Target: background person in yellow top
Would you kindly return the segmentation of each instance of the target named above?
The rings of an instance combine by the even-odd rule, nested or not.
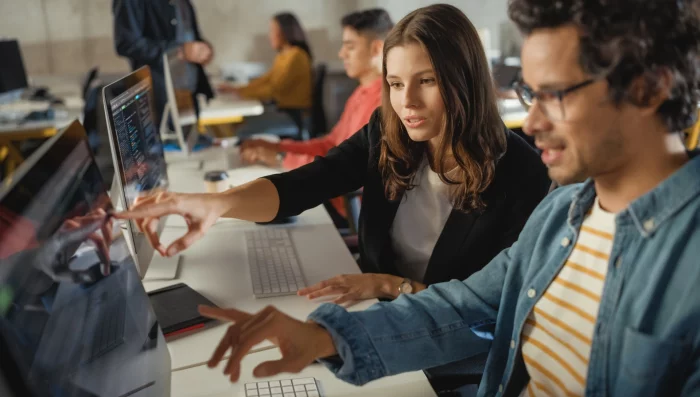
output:
[[[227,93],[236,93],[245,98],[256,99],[263,101],[273,101],[276,105],[277,112],[267,112],[260,116],[247,119],[245,125],[236,133],[239,137],[244,138],[260,133],[297,137],[302,127],[304,112],[311,107],[312,99],[312,54],[303,29],[297,18],[292,13],[281,13],[276,15],[270,20],[269,31],[269,38],[272,48],[278,51],[271,68],[266,74],[252,81],[245,87],[237,88],[227,84],[220,86],[219,91]],[[288,128],[290,117],[296,128]]]

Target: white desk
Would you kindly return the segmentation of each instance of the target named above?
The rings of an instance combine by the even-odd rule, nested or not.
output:
[[[171,397],[237,397],[244,384],[259,381],[295,378],[313,377],[319,381],[321,390],[327,397],[372,396],[382,396],[423,397],[436,396],[425,376],[421,371],[402,374],[377,380],[360,387],[348,384],[338,379],[322,365],[316,364],[308,367],[298,374],[283,374],[270,378],[253,378],[252,373],[254,367],[263,362],[271,360],[276,360],[281,357],[277,348],[247,355],[242,361],[241,377],[238,383],[232,385],[223,374],[224,362],[217,369],[210,369],[206,366],[202,366],[172,373],[171,386]]]
[[[500,115],[505,125],[510,129],[521,128],[524,122],[527,117],[528,113],[518,99],[501,99],[498,103]]]
[[[178,279],[170,281],[145,281],[144,285],[148,291],[176,283],[184,282],[221,307],[234,307],[244,311],[257,312],[269,304],[298,319],[303,320],[323,301],[310,301],[306,298],[291,296],[257,299],[253,296],[244,237],[245,230],[275,227],[289,228],[307,283],[311,285],[340,274],[359,274],[360,270],[334,226],[326,211],[320,206],[299,216],[296,223],[280,226],[260,226],[250,222],[238,221],[221,222],[210,229],[206,236],[184,252]],[[174,370],[206,362],[226,330],[225,324],[168,343]],[[246,167],[229,172],[232,183],[241,183],[275,171],[264,167]],[[173,175],[171,179],[178,181],[172,190],[179,191],[177,183],[185,183],[199,191],[203,190],[201,173],[184,172]],[[184,220],[176,217],[173,223],[169,220],[161,237],[164,243],[169,243],[184,233]],[[353,309],[365,309],[376,301],[359,302]],[[269,348],[271,344],[265,343],[257,348]]]
[[[242,99],[236,95],[217,93],[215,97],[207,103],[206,102],[200,103],[200,120],[206,124],[208,120],[224,119],[242,117],[246,117],[259,115],[264,112],[264,108],[261,102],[257,100],[248,100]]]

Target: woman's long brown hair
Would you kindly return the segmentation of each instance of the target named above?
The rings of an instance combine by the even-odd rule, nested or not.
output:
[[[421,45],[429,55],[445,107],[445,115],[441,143],[430,159],[431,165],[443,182],[452,186],[451,198],[454,208],[465,211],[484,208],[480,196],[494,180],[496,163],[506,150],[506,135],[498,112],[495,89],[484,50],[477,31],[464,13],[455,7],[443,4],[436,4],[416,10],[401,20],[389,34],[384,44],[382,116],[382,139],[379,166],[383,176],[387,198],[391,200],[398,200],[403,193],[414,187],[415,177],[428,150],[427,142],[415,142],[410,139],[404,126],[391,105],[386,63],[387,55],[392,48],[413,43]]]

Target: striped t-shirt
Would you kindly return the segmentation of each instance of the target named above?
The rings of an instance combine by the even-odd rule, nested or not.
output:
[[[587,373],[592,341],[615,231],[615,214],[603,211],[596,198],[594,206],[583,222],[578,240],[566,263],[535,306],[527,319],[522,336],[522,355],[531,380],[523,391],[522,396],[584,396]]]

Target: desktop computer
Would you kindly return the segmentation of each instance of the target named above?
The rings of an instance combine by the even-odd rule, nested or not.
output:
[[[16,172],[11,181],[0,190],[0,353],[0,388],[3,396],[63,397],[128,396],[158,397],[170,395],[170,357],[161,328],[142,285],[134,262],[119,228],[109,214],[114,211],[89,148],[84,129],[77,121],[42,145]]]
[[[0,63],[0,103],[5,103],[20,99],[24,90],[28,89],[28,80],[18,41],[16,40],[0,40],[0,59],[3,59]]]
[[[115,173],[115,189],[112,189],[112,199],[118,209],[129,209],[140,195],[168,190],[168,178],[162,143],[154,122],[152,79],[149,67],[142,67],[136,71],[104,87],[103,92],[105,115]],[[133,246],[140,275],[144,277],[154,256],[154,250],[143,233],[131,221],[126,223],[127,235]],[[157,229],[159,235],[164,228],[165,220],[160,220]],[[177,267],[178,258],[174,258],[173,268]]]
[[[164,113],[161,119],[160,132],[163,141],[174,140],[178,142],[180,150],[186,155],[194,152],[198,137],[196,109],[192,90],[194,77],[188,73],[188,63],[178,57],[178,49],[173,49],[163,54],[163,60],[167,98],[167,103],[164,109]],[[169,120],[172,124],[173,132],[169,128]]]
[[[139,195],[166,190],[168,186],[168,180],[161,141],[153,126],[151,76],[148,67],[144,67],[104,88],[105,106],[111,145],[116,169],[119,177],[115,179],[117,185],[113,195],[121,198],[124,209],[128,209]],[[269,229],[246,233],[248,253],[248,264],[251,270],[251,280],[256,297],[269,297],[294,294],[300,289],[306,287],[306,282],[301,270],[298,258],[287,229]],[[130,221],[127,235],[131,236],[141,274],[144,278],[152,260],[158,260],[158,268],[177,269],[181,256],[172,258],[154,257],[154,250],[143,233]],[[165,220],[160,219],[157,233],[162,234]]]

